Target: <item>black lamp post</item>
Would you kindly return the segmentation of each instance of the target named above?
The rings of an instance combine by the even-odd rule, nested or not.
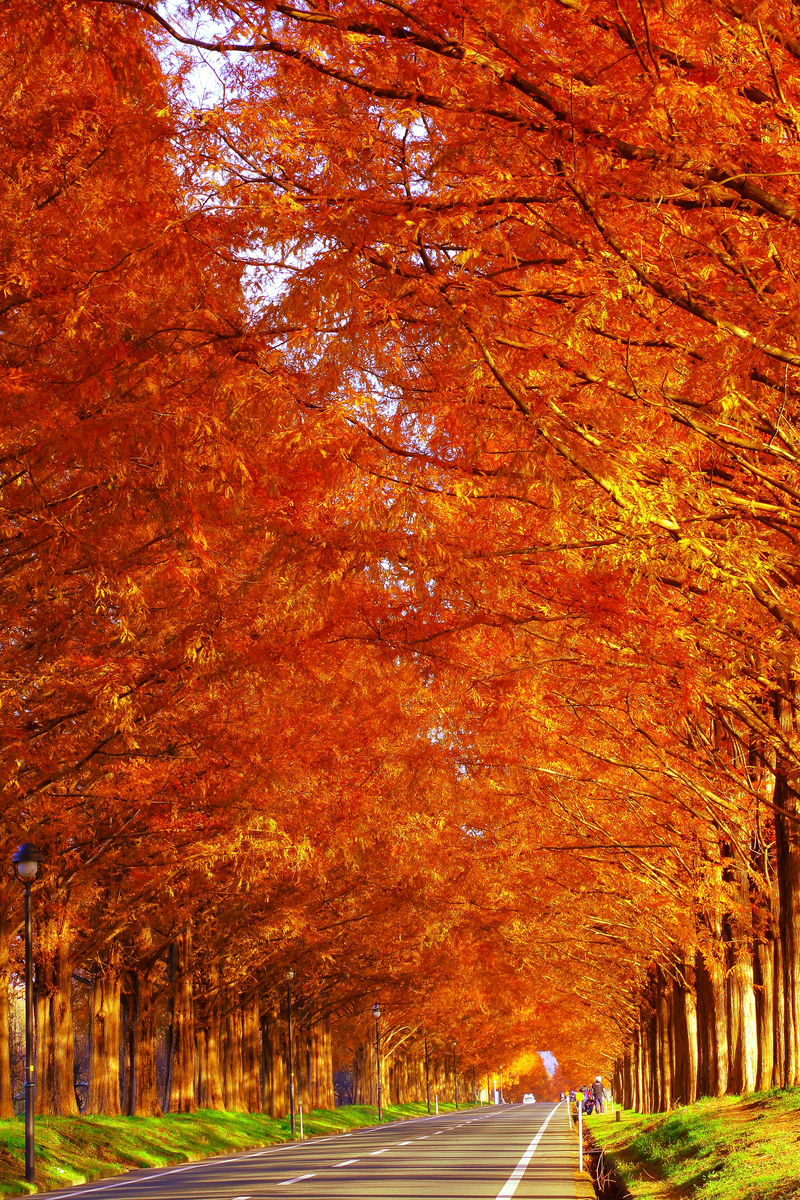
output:
[[[458,1108],[458,1090],[457,1067],[457,1038],[452,1038],[453,1052],[454,1074],[454,1087],[455,1109],[457,1112]]]
[[[503,1091],[503,1067],[501,1064],[500,1071],[500,1101],[503,1105],[505,1102]]]
[[[291,984],[294,977],[294,970],[290,967],[285,973],[285,979],[287,987],[287,1022],[288,1044],[289,1091],[290,1101],[290,1129],[293,1138],[296,1131],[295,1108],[294,1063],[293,1050],[292,1006],[291,993]]]
[[[424,1041],[425,1059],[425,1069],[426,1089],[427,1109],[429,1115],[431,1110],[430,1101],[430,1089],[429,1066],[429,1059],[427,1037]]]
[[[381,1009],[379,1003],[375,1003],[372,1008],[372,1014],[375,1019],[376,1037],[377,1088],[377,1095],[378,1117],[380,1124],[382,1121],[382,1095],[381,1072],[380,1039],[380,1029],[379,1025],[381,1014]]]
[[[13,855],[14,876],[24,885],[25,962],[25,1012],[26,1022],[25,1051],[26,1055],[24,1088],[25,1108],[25,1179],[31,1183],[35,1182],[34,1092],[35,1084],[33,1000],[32,922],[31,886],[37,875],[43,859],[42,853],[31,843],[23,843]]]

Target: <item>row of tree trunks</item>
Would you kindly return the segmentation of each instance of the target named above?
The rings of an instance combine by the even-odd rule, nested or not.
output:
[[[381,1083],[384,1104],[400,1104],[410,1102],[424,1102],[427,1098],[424,1045],[381,1050]],[[373,1105],[377,1104],[377,1079],[374,1038],[367,1037],[357,1046],[353,1060],[353,1099],[356,1104]],[[450,1052],[429,1055],[430,1096],[432,1104],[437,1096],[440,1102],[453,1102],[455,1098],[455,1086],[453,1056]],[[458,1072],[458,1103],[470,1103],[473,1098],[473,1073]]]
[[[159,959],[148,931],[142,931],[125,953],[137,966],[123,968],[120,945],[108,946],[91,966],[89,997],[89,1085],[85,1111],[91,1114],[152,1116],[167,1112],[193,1112],[198,1107],[267,1113],[283,1118],[289,1111],[288,1055],[285,1011],[260,1012],[258,998],[244,997],[222,984],[219,964],[198,966],[193,961],[191,933],[177,937],[167,951],[167,1077],[163,1097],[158,1094],[156,1054],[159,1037],[155,978]],[[77,1115],[73,1059],[70,930],[65,916],[43,920],[37,932],[37,966],[35,996],[37,1012],[37,1112]],[[328,1018],[305,1022],[302,1013],[296,1022],[293,1052],[296,1102],[306,1109],[334,1107],[332,1034]],[[382,1087],[386,1105],[426,1100],[425,1051],[421,1045],[382,1052]],[[0,1113],[13,1114],[9,1052],[9,939],[6,910],[0,903]],[[375,1040],[367,1037],[357,1051],[354,1066],[354,1102],[376,1104]],[[430,1097],[450,1101],[454,1098],[453,1061],[449,1053],[430,1056]],[[465,1103],[472,1095],[472,1079],[459,1075],[459,1098]]]
[[[642,999],[637,1030],[615,1070],[626,1102],[643,1112],[664,1111],[703,1096],[745,1094],[774,1087],[791,1087],[800,1082],[800,936],[797,931],[800,914],[800,821],[791,818],[798,810],[797,797],[779,771],[775,783],[775,803],[782,811],[775,816],[775,878],[771,880],[768,863],[744,863],[732,846],[722,845],[721,868],[732,901],[730,913],[705,913],[704,946],[687,959],[652,968]],[[754,867],[762,881],[754,886]]]
[[[193,1112],[198,1107],[287,1115],[289,1104],[285,1011],[261,1013],[258,999],[222,986],[219,963],[199,968],[193,961],[191,934],[187,931],[174,940],[167,952],[167,988],[150,932],[144,931],[124,950],[137,965],[123,969],[120,945],[108,946],[92,965],[89,986],[89,1084],[84,1111],[91,1114],[153,1116],[166,1112]],[[65,914],[40,919],[36,935],[36,1109],[41,1114],[77,1115],[73,1047],[71,935]],[[301,1018],[295,1028],[294,1060],[296,1097],[307,1108],[333,1108],[333,1049],[329,1019],[320,1019],[304,1026]],[[0,1118],[13,1116],[10,1052],[10,915],[6,898],[0,891]],[[168,1006],[166,1087],[160,1097],[157,1079],[157,1049],[160,1042],[157,991],[166,991]]]

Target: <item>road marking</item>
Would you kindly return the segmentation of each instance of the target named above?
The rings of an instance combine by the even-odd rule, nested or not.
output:
[[[250,1200],[252,1199],[248,1196],[240,1196],[232,1198],[232,1200]]]
[[[412,1140],[404,1141],[396,1144],[396,1145],[401,1146],[412,1144],[413,1140],[412,1138]]]
[[[334,1165],[333,1169],[337,1167],[342,1167],[351,1165],[359,1161],[359,1159],[355,1158],[348,1160],[344,1160],[344,1161]]]
[[[440,1130],[435,1133],[429,1136],[436,1136],[441,1134],[445,1131],[444,1130]]]
[[[561,1105],[556,1105],[551,1111],[534,1137],[512,1173],[497,1195],[496,1200],[504,1200],[514,1195],[550,1121]]]
[[[317,1173],[310,1173],[279,1182],[278,1186],[284,1186],[293,1184],[297,1182],[315,1177]]]
[[[92,1186],[81,1185],[68,1189],[71,1197],[90,1195],[99,1191],[115,1190],[124,1187],[170,1175],[175,1175],[198,1169],[213,1167],[226,1163],[237,1162],[256,1157],[271,1156],[294,1148],[296,1143],[289,1142],[274,1148],[257,1150],[220,1157],[214,1156],[181,1166],[174,1166],[158,1171],[150,1169],[143,1174],[137,1173],[135,1178],[124,1178],[119,1180],[99,1182]],[[354,1130],[313,1139],[316,1145],[341,1138],[354,1136]],[[439,1119],[433,1115],[411,1119],[421,1121],[429,1121]],[[368,1128],[358,1132],[370,1132]],[[498,1114],[491,1113],[485,1116],[493,1116]]]
[[[140,1183],[144,1179],[148,1182],[152,1179],[170,1175],[175,1175],[200,1168],[217,1166],[226,1163],[242,1161],[254,1157],[270,1156],[293,1148],[297,1144],[292,1142],[270,1149],[252,1151],[224,1157],[213,1156],[184,1166],[172,1167],[159,1171],[148,1170],[144,1175],[137,1174],[135,1178],[128,1178],[113,1182],[106,1181],[91,1187],[79,1186],[70,1189],[70,1196],[79,1196],[88,1195],[98,1191],[110,1190]],[[342,1135],[331,1135],[324,1138],[313,1138],[316,1145],[336,1139]],[[348,1133],[343,1136],[352,1136]]]
[[[379,1149],[370,1153],[370,1157],[371,1156],[379,1155],[387,1152],[391,1148],[387,1147],[388,1148]]]

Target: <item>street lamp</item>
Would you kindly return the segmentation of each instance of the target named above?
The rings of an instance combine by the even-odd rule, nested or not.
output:
[[[453,1052],[454,1074],[454,1086],[455,1106],[455,1110],[458,1111],[458,1091],[457,1068],[457,1038],[452,1038]]]
[[[287,968],[284,977],[287,987],[287,1015],[288,1049],[289,1085],[290,1105],[290,1130],[293,1138],[296,1132],[294,1071],[293,1052],[292,1008],[291,1003],[291,984],[295,974],[293,968]]]
[[[505,1102],[503,1091],[503,1067],[501,1064],[499,1073],[500,1075],[500,1101],[503,1105]]]
[[[25,1017],[26,1021],[25,1048],[26,1057],[24,1090],[25,1106],[25,1178],[30,1184],[35,1182],[34,1097],[35,1080],[34,1053],[32,931],[31,886],[37,875],[43,859],[42,853],[31,843],[23,843],[12,857],[15,876],[24,885],[25,965]]]
[[[375,1003],[372,1008],[372,1014],[375,1020],[376,1038],[377,1085],[377,1102],[379,1123],[382,1123],[382,1096],[381,1073],[380,1040],[380,1028],[379,1024],[381,1015],[381,1009],[379,1003]]]

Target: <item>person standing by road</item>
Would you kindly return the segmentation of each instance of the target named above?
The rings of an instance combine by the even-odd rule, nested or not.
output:
[[[602,1076],[597,1075],[591,1089],[594,1098],[595,1110],[598,1114],[603,1114],[605,1110],[605,1090],[602,1081]]]

